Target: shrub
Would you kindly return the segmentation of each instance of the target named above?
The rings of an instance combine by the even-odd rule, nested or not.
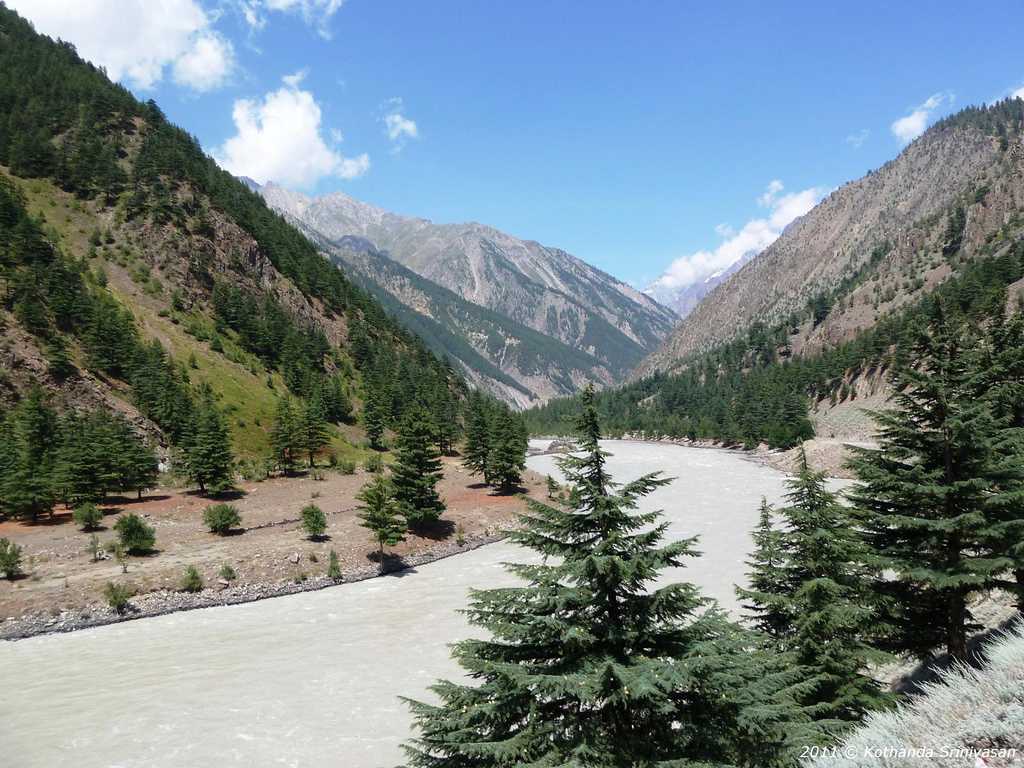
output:
[[[334,550],[331,550],[329,557],[329,562],[327,572],[327,577],[333,580],[340,580],[342,577],[338,555]]]
[[[894,710],[870,714],[861,726],[846,734],[843,740],[833,750],[822,750],[824,756],[802,763],[807,768],[872,768],[882,764],[901,768],[930,764],[934,766],[975,765],[1014,765],[1016,761],[1003,762],[994,754],[992,763],[958,756],[986,747],[996,750],[1020,744],[1021,725],[1020,694],[1024,673],[1024,628],[1018,625],[984,647],[985,663],[979,669],[958,665],[941,672],[938,681],[924,685],[923,695],[915,696]],[[933,745],[938,756],[938,744],[952,756],[949,760],[894,757],[880,760],[878,754],[884,751],[888,754],[908,753]]]
[[[181,584],[182,591],[192,593],[200,592],[204,587],[203,579],[196,567],[191,565],[186,568]]]
[[[106,550],[113,555],[115,559],[122,568],[122,573],[128,573],[128,568],[127,551],[121,541],[115,540],[107,543]]]
[[[301,513],[302,521],[302,526],[311,539],[315,540],[321,538],[326,530],[326,518],[324,513],[317,505],[311,504],[303,508]]]
[[[116,582],[108,582],[104,589],[104,596],[109,606],[119,615],[123,615],[128,607],[130,598],[135,594],[133,590],[130,586],[114,583]]]
[[[155,543],[155,532],[153,528],[145,523],[142,518],[132,512],[119,518],[113,527],[119,536],[121,542],[128,554],[144,554],[153,550]]]
[[[0,538],[0,572],[8,579],[13,579],[21,574],[21,562],[22,550],[19,546],[5,538]]]
[[[384,463],[382,457],[378,454],[372,454],[364,461],[364,467],[367,472],[376,473],[383,471],[384,467]]]
[[[356,474],[356,462],[349,460],[341,460],[338,464],[338,470],[341,474],[348,475]]]
[[[204,511],[203,516],[204,523],[213,534],[226,535],[234,528],[241,524],[241,518],[238,510],[233,504],[219,503],[207,507]]]
[[[237,577],[237,573],[230,564],[224,564],[219,571],[219,577],[225,581],[234,581]]]
[[[103,549],[98,536],[95,533],[90,536],[89,543],[86,550],[90,553],[93,563],[98,562],[100,553]]]
[[[93,531],[98,529],[99,525],[103,518],[103,512],[92,503],[84,503],[76,508],[73,512],[73,520],[80,526],[83,531]]]

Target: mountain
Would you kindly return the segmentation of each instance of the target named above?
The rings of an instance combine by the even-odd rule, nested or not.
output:
[[[596,395],[603,423],[609,432],[789,448],[815,436],[834,445],[821,446],[841,466],[844,442],[870,441],[875,427],[864,411],[884,404],[890,392],[886,373],[913,353],[911,332],[939,314],[968,318],[971,323],[985,323],[1024,306],[1024,100],[1015,99],[984,107],[967,109],[936,124],[887,165],[841,188],[784,230],[777,241],[708,294],[661,348],[640,366],[628,384]],[[575,398],[563,398],[531,410],[526,417],[534,433],[558,434],[567,415],[579,408]]]
[[[815,322],[793,337],[794,351],[822,349],[853,338],[857,332],[931,290],[957,270],[949,255],[968,261],[989,255],[991,246],[1019,227],[1024,191],[1024,154],[1021,150],[1021,100],[1016,99],[991,107],[969,109],[934,125],[885,166],[834,191],[806,215],[791,223],[774,243],[708,294],[660,348],[639,365],[633,377],[676,368],[683,360],[741,335],[756,323],[771,326],[805,310],[811,303],[824,301]]]
[[[541,402],[553,396],[574,393],[586,381],[610,382],[614,376],[598,358],[581,350],[575,349],[484,307],[471,303],[455,293],[423,277],[381,253],[367,240],[352,235],[332,242],[300,222],[295,222],[332,262],[338,265],[406,327],[414,331],[435,353],[459,363],[466,378],[475,385],[520,408]]]
[[[741,256],[738,260],[728,267],[712,274],[702,281],[688,285],[680,289],[672,289],[659,286],[653,286],[645,290],[645,293],[675,312],[680,319],[686,318],[712,290],[724,282],[755,256],[757,252],[751,251]]]
[[[169,454],[188,443],[199,419],[214,410],[224,419],[236,457],[251,459],[268,456],[277,401],[287,395],[327,418],[326,435],[332,453],[357,457],[362,449],[361,412],[367,397],[374,396],[383,425],[393,427],[410,406],[424,406],[445,426],[456,427],[466,382],[385,309],[243,183],[219,168],[187,132],[171,124],[152,100],[144,104],[77,55],[73,47],[37,34],[28,23],[0,5],[0,238],[0,411],[5,412],[38,388],[58,412],[118,413]]]
[[[519,385],[515,401],[522,403],[522,394],[535,401],[575,391],[584,380],[607,385],[621,380],[667,336],[677,319],[670,309],[564,251],[516,238],[482,224],[436,224],[424,219],[401,216],[338,193],[310,198],[272,183],[259,188],[268,203],[291,220],[302,224],[335,261],[358,269],[366,281],[386,289],[403,306],[436,322],[449,338],[445,344],[465,346]],[[498,378],[458,353],[454,356],[492,388]],[[421,279],[410,293],[410,272]],[[496,391],[507,399],[510,394],[504,382]],[[467,304],[491,311],[486,315],[472,312]],[[397,282],[395,264],[407,268]],[[352,248],[354,241],[369,246]]]

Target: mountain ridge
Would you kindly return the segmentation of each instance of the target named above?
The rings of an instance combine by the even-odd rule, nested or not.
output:
[[[624,380],[635,365],[667,335],[676,320],[674,313],[646,295],[563,250],[520,239],[481,223],[435,224],[429,220],[396,214],[339,192],[314,198],[271,183],[261,186],[252,184],[275,210],[303,227],[328,257],[360,272],[363,279],[388,291],[404,308],[427,317],[441,313],[449,347],[469,344],[473,351],[529,392],[528,401],[512,394],[477,365],[456,355],[492,391],[520,407],[576,391],[586,380],[603,387]],[[402,279],[404,293],[396,288],[395,264],[444,291],[445,311],[438,310],[440,291],[419,283],[420,298],[410,299],[408,273]],[[473,313],[461,301],[497,314],[477,321],[488,328],[475,327],[466,317]],[[366,248],[349,249],[356,237],[374,252],[370,259]],[[433,293],[433,311],[421,294]],[[555,343],[541,352],[547,344],[534,333]],[[454,321],[453,313],[461,315],[463,322]]]
[[[950,272],[939,257],[954,236],[963,239],[965,259],[977,258],[983,246],[1012,223],[1024,203],[1024,160],[1019,113],[1024,102],[1018,99],[1003,101],[1002,106],[969,110],[937,123],[882,167],[836,189],[809,212],[791,223],[774,243],[712,290],[659,348],[634,370],[632,380],[678,368],[685,360],[727,342],[758,323],[772,325],[804,310],[814,301],[831,300],[821,319],[797,338],[794,353],[847,341],[860,329],[873,325],[877,319],[942,281]],[[1004,109],[1007,128],[988,124],[993,109]]]

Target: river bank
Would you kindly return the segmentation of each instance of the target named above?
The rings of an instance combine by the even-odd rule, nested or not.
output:
[[[468,536],[462,543],[450,541],[409,556],[387,560],[383,569],[373,566],[344,570],[340,579],[319,576],[300,581],[259,582],[222,586],[193,593],[167,590],[145,593],[132,599],[125,613],[120,615],[102,602],[86,608],[62,611],[57,617],[44,612],[8,618],[0,624],[0,640],[14,641],[45,634],[64,633],[111,624],[166,615],[172,613],[241,604],[335,587],[412,570],[420,566],[473,550],[504,539],[503,532]]]
[[[81,532],[64,510],[35,524],[19,521],[0,522],[0,534],[23,548],[23,577],[0,581],[0,640],[19,639],[41,634],[58,633],[200,608],[236,604],[310,591],[371,578],[381,574],[371,533],[360,524],[356,494],[367,478],[362,471],[355,474],[321,473],[308,477],[279,478],[243,486],[232,503],[240,509],[243,525],[226,537],[212,534],[202,522],[202,513],[211,500],[172,488],[160,488],[141,499],[112,499],[98,537],[104,545],[114,538],[113,521],[119,513],[134,512],[156,531],[156,550],[151,554],[127,559],[123,567],[103,551],[95,559],[87,548],[91,534]],[[437,525],[406,534],[406,540],[389,549],[383,573],[398,572],[495,542],[526,506],[519,496],[498,494],[475,480],[455,460],[445,460],[445,475],[439,487],[449,507]],[[328,522],[325,535],[311,540],[302,529],[300,508],[311,503],[321,506]],[[105,585],[112,582],[126,587],[134,593],[123,616],[108,606],[104,594]],[[197,568],[206,588],[194,593],[181,590],[183,574],[188,567]],[[531,497],[545,496],[543,477],[528,472],[522,491]],[[332,551],[337,557],[342,577],[336,580],[326,576]]]

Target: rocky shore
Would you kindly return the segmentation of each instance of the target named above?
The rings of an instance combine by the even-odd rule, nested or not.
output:
[[[505,534],[489,533],[466,537],[463,542],[445,541],[413,554],[386,561],[383,571],[375,565],[343,570],[341,579],[336,580],[323,576],[310,577],[301,581],[260,582],[237,584],[221,581],[218,587],[205,589],[196,593],[162,590],[140,594],[132,598],[125,614],[119,614],[104,603],[98,602],[83,609],[64,611],[56,616],[46,612],[30,612],[0,621],[0,640],[12,641],[45,634],[62,633],[183,611],[245,603],[333,587],[403,571],[475,549],[503,539]]]

